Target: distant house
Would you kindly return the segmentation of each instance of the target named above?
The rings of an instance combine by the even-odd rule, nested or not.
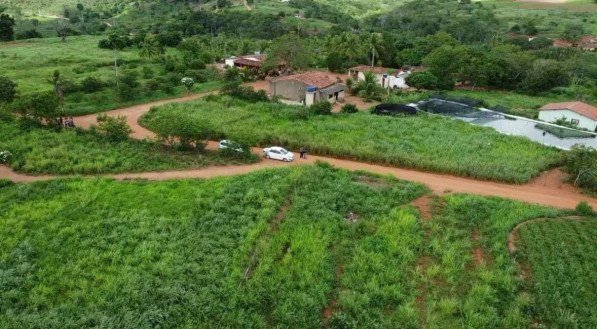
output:
[[[410,87],[406,83],[406,79],[411,73],[410,69],[390,69],[382,67],[373,67],[369,66],[361,65],[349,69],[349,75],[355,79],[360,80],[365,80],[365,72],[371,72],[375,74],[378,82],[383,88],[400,89],[406,89]]]
[[[322,72],[313,71],[301,74],[291,75],[270,80],[270,92],[272,96],[277,96],[287,101],[294,103],[300,103],[309,106],[324,100],[334,103],[344,99],[346,86],[337,82],[337,80]]]
[[[228,67],[235,67],[242,68],[246,67],[254,69],[259,69],[262,65],[262,61],[265,60],[265,56],[257,53],[258,54],[242,56],[238,57],[234,56],[226,58],[224,64]]]
[[[258,72],[261,68],[263,63],[266,59],[266,55],[257,53],[253,55],[247,55],[238,57],[234,56],[224,59],[224,67],[236,67],[240,69],[247,68]],[[276,73],[280,73],[285,71],[286,65],[283,63],[279,63]]]
[[[553,103],[547,104],[540,108],[539,113],[539,119],[548,122],[553,122],[559,119],[564,118],[571,121],[572,123],[577,124],[579,128],[583,128],[588,130],[597,132],[597,107],[578,101],[572,102]]]

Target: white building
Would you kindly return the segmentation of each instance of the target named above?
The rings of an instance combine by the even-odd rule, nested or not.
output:
[[[376,75],[378,82],[381,86],[385,88],[398,89],[406,89],[410,87],[406,83],[406,78],[411,74],[411,70],[394,70],[382,67],[373,67],[363,65],[355,67],[349,69],[349,75],[354,78],[358,80],[365,80],[365,72],[371,72]],[[395,71],[392,73],[388,72]]]
[[[539,119],[546,122],[554,122],[559,119],[564,118],[571,121],[573,124],[577,124],[579,128],[587,129],[592,132],[597,132],[597,107],[578,101],[572,102],[553,103],[547,104],[540,108],[539,113]]]

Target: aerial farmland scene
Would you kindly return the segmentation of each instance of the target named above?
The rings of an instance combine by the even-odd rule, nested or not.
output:
[[[0,329],[205,329],[209,328],[428,329],[597,329],[597,0],[0,0]]]

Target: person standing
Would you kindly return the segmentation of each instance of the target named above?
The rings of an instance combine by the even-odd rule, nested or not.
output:
[[[301,159],[305,159],[306,148],[303,145],[300,149],[300,157]]]

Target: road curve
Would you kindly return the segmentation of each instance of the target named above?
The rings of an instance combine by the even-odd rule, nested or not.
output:
[[[436,194],[455,193],[467,193],[486,196],[496,196],[560,208],[573,208],[581,201],[587,201],[593,208],[597,209],[597,200],[581,193],[571,185],[562,183],[563,174],[558,170],[546,172],[530,183],[523,185],[514,185],[489,181],[478,180],[451,175],[425,172],[409,169],[397,168],[354,161],[309,155],[308,160],[298,159],[291,163],[287,163],[271,160],[264,160],[255,164],[242,165],[218,166],[188,170],[184,170],[106,175],[120,180],[129,179],[139,179],[160,180],[194,178],[208,178],[246,174],[260,169],[292,165],[315,163],[316,160],[326,162],[336,167],[352,171],[361,170],[384,175],[390,175],[400,179],[416,182],[426,185]],[[163,100],[105,112],[107,115],[114,116],[122,115],[127,117],[127,121],[133,131],[130,136],[137,139],[151,138],[155,136],[152,132],[140,126],[138,122],[139,118],[153,107],[169,103],[177,103],[191,101],[210,93],[192,95],[170,100]],[[0,178],[9,179],[16,182],[28,182],[51,179],[58,177],[49,175],[39,176],[34,176],[16,173],[6,166],[0,166]],[[75,123],[80,127],[87,128],[91,125],[96,123],[96,115],[87,115],[75,118]],[[262,149],[253,147],[253,152],[261,155]],[[207,147],[212,149],[216,148],[217,144],[212,142]]]

